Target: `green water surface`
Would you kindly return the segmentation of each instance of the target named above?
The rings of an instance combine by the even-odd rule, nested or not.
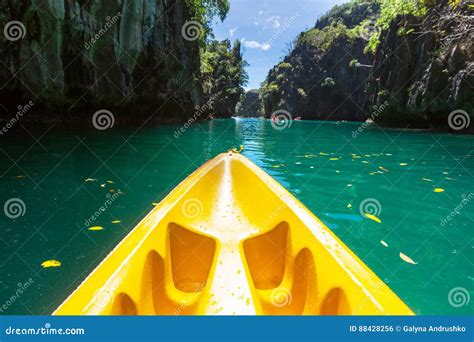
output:
[[[319,217],[418,314],[472,315],[474,299],[468,303],[465,295],[473,297],[474,261],[473,245],[474,191],[474,137],[431,132],[381,129],[371,125],[357,135],[352,134],[360,125],[352,123],[292,122],[291,127],[275,130],[269,121],[254,119],[227,119],[193,124],[182,134],[175,134],[179,126],[127,130],[112,128],[105,131],[65,132],[55,127],[27,132],[10,134],[0,137],[0,203],[2,207],[9,199],[18,198],[25,204],[23,215],[12,219],[0,211],[0,306],[0,314],[50,314],[80,283],[121,239],[176,185],[203,163],[223,151],[243,145],[243,153],[275,178]],[[87,230],[87,220],[110,198],[114,200],[93,224],[106,228],[100,231]],[[373,209],[381,224],[360,214],[361,203],[369,203],[363,211]],[[52,259],[60,261],[61,267],[42,268],[40,263]],[[466,300],[449,297],[450,290],[460,287]],[[400,258],[400,252],[411,258],[416,264],[407,263]],[[26,288],[18,296],[19,287]],[[434,192],[437,187],[445,192]]]

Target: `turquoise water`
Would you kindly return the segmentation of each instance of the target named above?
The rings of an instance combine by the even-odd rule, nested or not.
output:
[[[180,126],[169,126],[128,131],[113,128],[106,131],[80,132],[65,132],[52,128],[19,135],[12,134],[1,137],[0,162],[1,205],[14,197],[24,202],[23,216],[12,219],[0,213],[0,314],[50,314],[124,236],[176,185],[203,163],[223,151],[243,145],[243,153],[274,177],[318,216],[418,314],[472,314],[472,301],[464,306],[462,294],[473,297],[473,255],[474,183],[474,137],[419,131],[390,130],[369,126],[356,137],[352,134],[360,125],[349,123],[293,122],[291,127],[281,130],[274,129],[269,121],[250,119],[227,119],[194,124],[179,136],[174,133]],[[89,231],[87,221],[107,201],[111,202],[92,225],[104,226],[103,231]],[[41,263],[47,260],[59,260],[62,267],[41,268]],[[361,202],[365,210],[379,218],[381,223],[360,215]],[[417,263],[408,263],[400,258],[400,251]],[[448,298],[449,292],[462,287],[460,295]],[[437,187],[445,192],[434,192]]]

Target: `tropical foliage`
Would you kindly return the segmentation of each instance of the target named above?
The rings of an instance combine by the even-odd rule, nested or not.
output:
[[[201,69],[203,88],[206,98],[213,98],[213,111],[217,116],[228,117],[234,114],[236,105],[241,97],[245,92],[243,86],[247,85],[248,77],[245,68],[247,64],[243,58],[241,51],[241,44],[238,40],[232,45],[229,40],[222,41],[210,41],[201,55]]]

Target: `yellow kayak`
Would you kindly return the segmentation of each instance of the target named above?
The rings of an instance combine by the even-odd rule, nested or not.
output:
[[[383,315],[413,315],[412,311],[314,215],[270,176],[242,155],[233,151],[219,155],[199,168],[179,185],[138,224],[63,303],[53,314],[57,315]]]

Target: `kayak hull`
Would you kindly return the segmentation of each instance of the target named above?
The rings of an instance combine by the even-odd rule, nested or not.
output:
[[[61,305],[53,314],[57,315],[413,315],[412,311],[311,212],[271,177],[245,157],[237,153],[228,152],[220,155],[203,165],[179,185],[140,222]]]

